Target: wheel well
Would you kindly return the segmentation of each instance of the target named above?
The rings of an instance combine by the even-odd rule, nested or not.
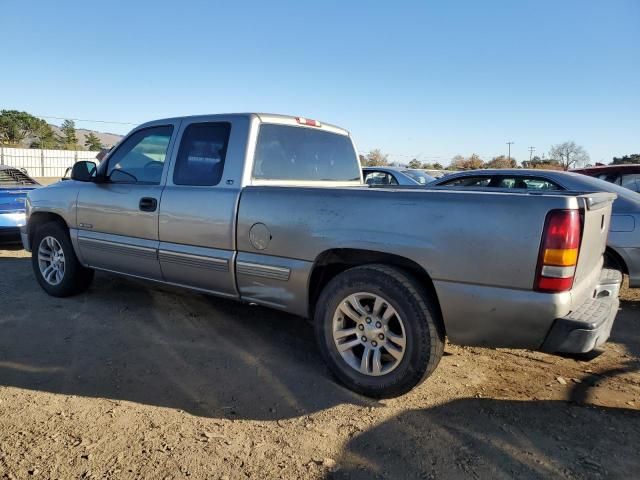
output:
[[[29,218],[28,228],[29,242],[32,243],[36,232],[39,227],[47,223],[56,222],[60,224],[65,228],[67,228],[67,225],[65,221],[60,215],[48,212],[34,212]]]
[[[622,256],[612,248],[607,246],[605,253],[605,265],[614,266],[619,266],[623,273],[628,274],[628,268]],[[607,259],[607,256],[609,256],[610,260]],[[615,265],[611,265],[612,262]]]
[[[441,319],[442,317],[438,300],[434,285],[427,271],[414,261],[398,255],[382,252],[348,248],[344,249],[334,249],[323,252],[316,260],[309,280],[309,317],[314,318],[315,305],[323,289],[329,281],[337,275],[350,268],[368,264],[383,264],[399,268],[408,273],[417,280],[418,284],[422,286],[427,290],[427,294],[434,300],[434,305]]]

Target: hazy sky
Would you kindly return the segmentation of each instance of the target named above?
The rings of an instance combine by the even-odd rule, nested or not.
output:
[[[43,116],[139,123],[155,118],[186,114],[261,111],[301,115],[337,124],[351,130],[361,151],[380,147],[395,160],[406,161],[415,156],[424,161],[448,162],[453,155],[477,153],[484,158],[506,153],[506,141],[514,141],[511,154],[519,160],[529,159],[528,146],[536,146],[536,153],[548,152],[550,145],[571,139],[584,146],[594,161],[610,160],[612,156],[640,152],[640,0],[406,1],[176,1],[3,1],[0,16],[0,108],[20,109]],[[77,126],[125,134],[133,125],[77,122]]]

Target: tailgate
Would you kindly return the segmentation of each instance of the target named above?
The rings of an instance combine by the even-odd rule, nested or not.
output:
[[[603,257],[607,242],[613,201],[615,200],[616,194],[601,192],[577,195],[583,220],[582,236],[574,283],[574,292],[589,294],[588,290],[592,288],[591,283],[596,284],[602,267]]]

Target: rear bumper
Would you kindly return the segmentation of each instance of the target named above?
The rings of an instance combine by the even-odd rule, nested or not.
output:
[[[603,269],[599,282],[594,291],[594,295],[569,314],[554,321],[540,350],[551,353],[583,353],[591,351],[606,342],[609,337],[611,329],[618,311],[619,303],[618,297],[622,276],[617,270]]]
[[[0,244],[5,243],[19,243],[21,240],[20,229],[16,227],[4,227],[0,226]]]
[[[0,229],[14,228],[18,228],[26,223],[26,217],[24,212],[12,212],[8,213],[0,213]]]

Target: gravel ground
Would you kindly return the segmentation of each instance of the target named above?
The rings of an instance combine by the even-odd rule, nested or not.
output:
[[[542,478],[634,478],[640,467],[640,291],[624,289],[622,307],[609,342],[598,357],[577,359],[520,350],[447,347],[443,360],[433,376],[413,392],[394,400],[376,401],[360,397],[336,384],[322,363],[308,322],[281,313],[99,273],[88,293],[69,299],[50,298],[36,286],[25,251],[0,251],[0,478],[364,478]]]

